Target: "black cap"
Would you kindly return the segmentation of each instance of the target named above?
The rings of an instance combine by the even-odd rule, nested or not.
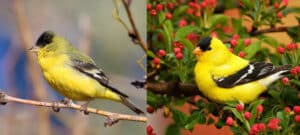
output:
[[[42,34],[38,39],[36,42],[36,46],[42,47],[46,46],[46,45],[51,43],[54,36],[54,32],[50,31],[46,31],[43,33]]]
[[[200,48],[202,51],[211,50],[210,43],[211,45],[211,39],[213,38],[209,37],[204,37],[206,38],[201,39],[198,44],[197,46],[200,47]]]

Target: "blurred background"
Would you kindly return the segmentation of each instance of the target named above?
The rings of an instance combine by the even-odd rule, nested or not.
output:
[[[103,68],[106,74],[110,79],[113,85],[129,95],[131,100],[143,110],[146,104],[145,97],[145,91],[141,89],[137,89],[129,84],[131,81],[144,78],[145,72],[136,62],[144,56],[142,49],[138,46],[133,44],[128,35],[128,31],[112,17],[112,12],[114,8],[114,1],[102,0],[90,0],[88,1],[74,0],[1,0],[0,2],[0,89],[9,95],[22,98],[46,101],[52,101],[64,99],[45,82],[40,73],[40,69],[37,65],[36,60],[36,56],[27,51],[35,42],[41,33],[47,30],[51,30],[66,38],[76,47],[90,55],[95,61],[99,67]],[[145,134],[146,123],[126,121],[120,121],[111,127],[104,127],[103,124],[105,117],[91,114],[86,116],[79,112],[66,109],[63,109],[58,113],[53,112],[51,108],[39,107],[13,103],[9,103],[4,106],[0,106],[0,135],[14,135],[18,134],[27,135],[37,135],[35,134],[50,135],[71,134],[78,135],[87,134],[85,135],[130,134]],[[144,39],[146,38],[146,11],[145,9],[146,1],[135,0],[131,2],[131,10],[137,26]],[[130,114],[135,114],[121,104],[110,101],[97,99],[92,101],[89,106],[109,111]],[[120,16],[130,27],[127,15],[122,5],[120,6]]]

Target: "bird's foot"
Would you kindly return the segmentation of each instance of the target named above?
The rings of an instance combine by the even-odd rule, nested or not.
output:
[[[6,105],[8,103],[6,102],[5,101],[5,96],[6,96],[1,90],[0,92],[0,104],[2,105]]]
[[[88,109],[88,105],[89,101],[81,105],[80,109],[81,113],[83,111],[85,115],[88,115],[89,113],[87,107]]]
[[[52,110],[55,112],[59,112],[60,111],[59,104],[61,101],[55,101],[51,104],[54,104],[52,106]]]
[[[118,122],[119,120],[119,118],[117,118],[117,114],[111,114],[113,115],[109,115],[105,121],[104,124],[105,128],[107,126],[111,126]]]
[[[72,106],[73,102],[71,99],[65,98],[59,102],[63,103],[64,105],[71,106]]]

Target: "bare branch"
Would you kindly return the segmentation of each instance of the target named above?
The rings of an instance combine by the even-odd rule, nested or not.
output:
[[[155,93],[161,94],[165,94],[177,96],[182,95],[189,96],[198,95],[203,96],[201,92],[200,92],[195,84],[187,83],[168,82],[151,82],[147,81],[146,86],[145,86],[147,90],[149,90]]]
[[[142,49],[146,52],[147,52],[148,48],[146,43],[145,43],[141,37],[141,36],[137,28],[134,20],[129,6],[130,6],[129,2],[125,0],[122,0],[122,2],[124,6],[128,16],[130,23],[132,27],[133,31],[128,31],[129,36],[132,38],[133,42],[139,44]]]
[[[266,29],[257,30],[252,32],[250,32],[250,35],[254,36],[266,33],[279,32],[285,32],[290,28],[294,27],[296,26],[292,26],[286,27],[288,26],[284,26],[282,27],[274,27]]]
[[[3,106],[4,105],[9,102],[13,102],[30,105],[37,106],[57,108],[66,108],[81,111],[81,106],[73,103],[71,104],[55,103],[39,101],[24,99],[14,97],[10,96],[7,95],[2,92],[0,92],[0,102]],[[142,122],[146,122],[147,120],[148,119],[144,116],[140,116],[128,115],[110,112],[105,111],[93,108],[89,108],[89,106],[86,111],[89,113],[91,113],[99,115],[106,116],[107,118],[105,125],[111,125],[119,121],[120,120],[124,120]]]

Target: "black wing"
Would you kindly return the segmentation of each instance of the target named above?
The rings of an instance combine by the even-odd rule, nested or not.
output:
[[[74,68],[82,73],[91,77],[98,81],[100,84],[114,92],[124,97],[128,97],[127,95],[121,92],[117,89],[109,85],[108,86],[109,79],[100,68],[96,67],[97,66],[92,63],[85,63],[77,59],[74,59],[72,60],[74,64],[73,66]]]
[[[249,65],[235,73],[226,77],[219,78],[215,80],[214,80],[217,85],[221,87],[228,88],[234,87],[236,85],[242,84],[258,80],[275,73],[282,70],[287,70],[286,68],[290,67],[287,64],[284,68],[283,66],[281,67],[275,68],[275,66],[270,63],[260,62],[253,62],[255,63],[250,63]]]

